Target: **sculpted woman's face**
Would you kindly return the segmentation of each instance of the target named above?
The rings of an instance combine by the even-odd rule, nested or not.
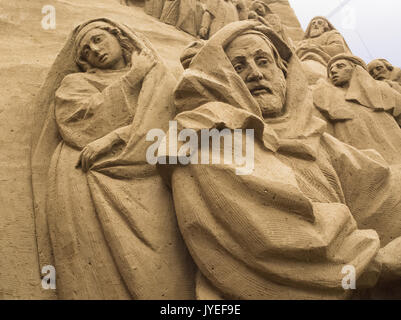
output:
[[[260,3],[257,3],[254,5],[254,9],[256,13],[260,16],[264,17],[266,15],[266,11],[264,6]]]
[[[125,63],[121,46],[117,38],[110,33],[108,31],[96,28],[97,29],[90,30],[83,38],[80,45],[80,51],[83,58],[93,67],[101,69],[112,69],[116,70],[125,67]]]

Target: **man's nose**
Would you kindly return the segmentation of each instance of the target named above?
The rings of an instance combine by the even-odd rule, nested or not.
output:
[[[247,77],[247,81],[249,82],[251,81],[255,81],[262,80],[263,79],[263,75],[260,71],[256,63],[252,62],[249,65],[249,69]]]

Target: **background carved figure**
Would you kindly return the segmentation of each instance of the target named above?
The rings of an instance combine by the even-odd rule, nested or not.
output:
[[[245,3],[241,0],[207,0],[204,13],[202,18],[201,27],[199,32],[200,38],[204,39],[208,39],[224,26],[232,22],[243,20],[247,19],[247,9]]]
[[[385,81],[394,89],[401,93],[401,69],[392,65],[390,62],[385,59],[377,59],[372,61],[368,65],[368,70],[372,77],[377,80],[381,81]]]
[[[145,0],[145,4],[144,9],[147,14],[152,16],[158,19],[161,17],[165,0]]]
[[[286,32],[285,27],[282,23],[280,17],[272,11],[266,2],[262,0],[255,0],[250,3],[248,18],[257,20],[265,24],[270,27],[284,39],[288,44],[293,45],[291,39],[287,36]]]
[[[177,87],[175,94],[177,111],[176,119],[179,129],[201,130],[214,128],[234,130],[254,129],[255,141],[254,159],[255,167],[250,175],[236,175],[236,170],[241,164],[226,163],[203,165],[159,165],[160,171],[172,188],[175,206],[181,232],[198,268],[197,296],[201,298],[268,299],[336,299],[349,297],[351,292],[341,287],[341,270],[344,265],[353,264],[358,272],[357,288],[372,288],[377,282],[384,283],[391,274],[399,278],[399,267],[385,263],[387,257],[399,256],[398,244],[390,241],[400,236],[401,193],[399,181],[401,172],[391,170],[377,152],[361,152],[323,132],[325,123],[312,115],[313,103],[301,65],[288,47],[274,31],[256,22],[245,21],[230,24],[219,31],[194,56]],[[201,150],[199,157],[211,156],[211,149]],[[210,64],[210,57],[214,57],[216,63]],[[355,187],[365,192],[354,193]],[[386,272],[379,273],[383,265]]]
[[[57,271],[57,286],[59,299],[193,299],[193,285],[191,260],[180,237],[169,192],[164,186],[154,166],[148,164],[145,155],[149,142],[145,141],[146,133],[153,128],[163,128],[173,113],[171,94],[175,82],[147,40],[127,27],[106,19],[97,19],[83,24],[75,29],[51,68],[47,79],[40,92],[34,119],[32,170],[36,208],[38,243],[42,266],[50,263],[52,258]]]
[[[162,14],[160,20],[166,24],[175,25],[178,29],[188,33],[194,36],[197,36],[199,31],[204,11],[203,5],[200,0],[167,0],[165,2]]]
[[[304,40],[299,42],[296,49],[296,53],[302,62],[306,73],[308,74],[309,82],[313,84],[320,78],[324,78],[326,74],[326,68],[327,64],[332,57],[338,54],[345,53],[350,53],[350,50],[343,37],[325,17],[318,16],[312,19],[307,28],[305,33]]]
[[[389,164],[401,164],[401,131],[400,127],[401,121],[401,95],[389,87],[386,83],[374,80],[367,71],[366,65],[360,58],[350,55],[337,55],[330,60],[327,71],[330,82],[321,80],[314,91],[314,103],[328,121],[331,133],[338,139],[359,149],[373,149],[379,152]]]

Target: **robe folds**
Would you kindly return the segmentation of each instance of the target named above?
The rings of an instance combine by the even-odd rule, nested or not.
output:
[[[226,25],[232,22],[238,21],[240,20],[239,13],[235,4],[230,0],[207,0],[206,5],[206,9],[212,16],[212,20],[210,25],[209,34],[209,38]]]
[[[324,33],[320,36],[315,38],[310,38],[306,39],[301,42],[305,42],[311,45],[317,46],[319,48],[314,48],[306,51],[299,55],[301,61],[312,60],[316,61],[326,66],[332,56],[342,53],[349,53],[350,51],[341,34],[336,30],[332,30]]]
[[[194,36],[197,36],[199,31],[204,10],[200,1],[198,0],[167,0],[164,5],[163,11],[160,20],[166,24],[175,25],[178,29],[188,33]]]
[[[145,4],[144,9],[145,13],[158,19],[160,18],[162,14],[163,8],[165,1],[163,0],[145,0]]]
[[[254,171],[248,175],[236,175],[240,164],[232,163],[173,165],[159,165],[160,172],[171,186],[180,229],[191,254],[201,274],[197,282],[197,296],[202,298],[249,299],[338,299],[350,297],[352,291],[342,288],[343,267],[349,265],[355,266],[358,288],[374,287],[381,269],[377,256],[380,248],[401,235],[401,188],[400,183],[401,171],[390,167],[376,151],[360,151],[323,132],[325,123],[312,115],[313,101],[299,61],[278,35],[255,22],[246,21],[231,24],[218,32],[197,54],[184,74],[175,91],[178,129],[192,129],[199,133],[201,129],[225,128],[230,130],[241,129],[244,141],[245,129],[254,129]],[[282,58],[288,62],[287,92],[284,115],[270,120],[262,118],[260,108],[242,80],[236,73],[223,50],[232,40],[241,35],[259,33],[272,41]],[[212,66],[206,62],[211,55],[217,62]],[[209,149],[200,149],[198,152],[212,155]],[[168,151],[170,157],[175,155]]]
[[[98,19],[94,23],[104,23],[119,27],[139,51],[145,47],[156,55],[156,65],[144,75],[140,65],[119,70],[107,70],[91,69],[86,72],[62,72],[59,68],[66,65],[73,41],[68,41],[65,48],[54,64],[44,87],[48,91],[52,85],[55,91],[50,113],[55,115],[47,119],[41,137],[49,140],[54,120],[59,138],[50,145],[56,145],[51,153],[49,168],[40,166],[39,159],[46,163],[49,144],[39,140],[34,157],[35,172],[47,171],[46,206],[44,211],[38,211],[37,225],[42,254],[41,264],[53,263],[57,273],[57,294],[59,299],[190,299],[194,297],[194,275],[193,264],[178,229],[171,196],[158,174],[155,166],[147,164],[146,151],[151,142],[146,141],[146,134],[153,128],[163,129],[173,113],[171,92],[176,82],[146,40],[126,27],[105,19]],[[121,143],[95,161],[86,173],[76,166],[82,148],[105,135],[117,135]],[[46,236],[44,224],[47,226],[52,257],[43,254]],[[137,68],[136,78],[125,75]],[[64,76],[58,85],[54,78],[59,79],[60,74]],[[80,27],[73,34],[79,33]]]
[[[314,103],[316,107],[325,117],[330,128],[330,132],[338,139],[359,149],[373,149],[380,153],[387,162],[392,165],[397,165],[401,164],[401,131],[400,127],[401,107],[401,95],[387,85],[387,83],[374,80],[362,67],[357,65],[350,83],[350,87],[346,89],[339,88],[326,81],[321,80],[314,90]]]

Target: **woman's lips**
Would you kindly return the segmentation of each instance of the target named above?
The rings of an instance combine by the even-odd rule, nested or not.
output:
[[[100,56],[99,61],[102,63],[106,61],[107,59],[107,54],[104,54]]]

